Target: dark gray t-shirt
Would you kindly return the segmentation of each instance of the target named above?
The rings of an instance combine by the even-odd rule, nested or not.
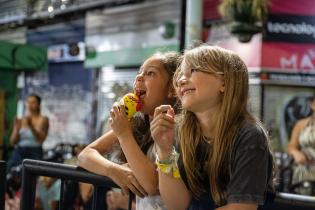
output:
[[[264,204],[266,199],[267,191],[273,192],[272,174],[273,164],[273,160],[269,148],[266,136],[261,128],[254,123],[247,122],[242,127],[237,135],[232,152],[230,163],[230,177],[226,178],[228,179],[226,187],[227,197],[226,203],[256,203],[260,205]],[[215,207],[210,192],[209,194],[210,188],[206,171],[204,171],[205,176],[203,180],[206,193],[197,199],[193,198],[189,209],[214,209]],[[210,147],[203,143],[205,145],[200,145],[198,154],[202,154],[198,158],[201,165],[200,170],[204,164],[206,156],[202,155],[207,152],[203,151]],[[188,188],[189,189],[187,182],[186,175],[182,164],[180,160],[179,166],[183,180]]]

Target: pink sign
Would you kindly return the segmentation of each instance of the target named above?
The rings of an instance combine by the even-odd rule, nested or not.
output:
[[[310,0],[272,0],[269,6],[268,12],[274,14],[284,14],[301,15],[305,15],[314,16],[315,12],[315,6],[314,1]]]
[[[264,42],[262,46],[262,68],[280,72],[305,73],[315,73],[315,44],[294,44],[290,43],[268,42]]]
[[[220,0],[204,0],[203,5],[203,20],[214,20],[221,19],[221,17],[218,11],[218,7],[220,3]]]

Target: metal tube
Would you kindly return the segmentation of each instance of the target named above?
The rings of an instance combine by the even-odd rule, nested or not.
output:
[[[22,190],[21,203],[21,210],[32,210],[34,207],[35,196],[36,182],[36,178],[38,175],[52,177],[60,178],[66,180],[70,180],[88,183],[95,185],[93,204],[94,209],[99,209],[100,206],[105,207],[105,193],[108,188],[117,186],[112,180],[106,177],[91,173],[80,168],[73,166],[62,164],[41,161],[31,160],[24,160],[23,165]],[[315,197],[297,195],[285,193],[277,193],[274,203],[267,203],[266,207],[262,208],[270,210],[283,209],[290,210],[299,209],[308,210],[315,209]],[[128,208],[131,209],[132,199],[132,193],[130,193],[129,202]],[[0,173],[1,175],[6,173]],[[3,170],[1,167],[1,171]],[[1,166],[1,160],[0,165]]]
[[[129,191],[129,195],[128,206],[128,210],[132,210],[132,203],[134,196],[133,192]]]
[[[99,209],[98,206],[105,206],[105,196],[106,190],[110,187],[117,187],[117,185],[110,179],[106,177],[91,173],[81,168],[70,165],[49,162],[33,160],[25,159],[23,163],[22,192],[20,210],[32,210],[34,207],[35,198],[36,180],[36,176],[45,176],[59,178],[63,180],[72,180],[75,181],[89,183],[97,186],[96,187],[94,193],[93,203],[94,209]],[[62,202],[63,193],[64,181],[63,181],[61,190],[60,201]]]
[[[185,48],[185,37],[186,21],[186,5],[187,1],[185,0],[181,0],[181,11],[180,28],[180,52],[183,52]]]
[[[34,208],[35,197],[36,185],[36,177],[31,171],[27,169],[27,167],[23,167],[22,172],[22,191],[20,205],[20,210],[33,210]],[[24,162],[23,165],[24,166]]]
[[[70,165],[49,162],[26,159],[23,162],[23,167],[24,167],[33,174],[43,176],[54,177],[62,179],[71,180],[81,182],[90,183],[94,185],[101,186],[114,187],[118,187],[112,180],[107,177],[95,174],[87,171],[82,168]]]
[[[0,161],[0,210],[4,210],[5,200],[6,184],[6,162],[4,161]]]
[[[92,204],[92,209],[101,209],[105,207],[106,203],[105,200],[106,202],[106,194],[107,188],[95,186],[94,187],[93,199]]]
[[[203,1],[204,0],[187,0],[186,11],[186,25],[185,40],[185,44],[186,48],[191,46],[192,45],[194,41],[201,41],[202,31]]]
[[[65,195],[64,197],[65,187],[65,180],[62,179],[61,181],[60,188],[59,203],[59,209],[61,210],[63,209],[64,199]]]

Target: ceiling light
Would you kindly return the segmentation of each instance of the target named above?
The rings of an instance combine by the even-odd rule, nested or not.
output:
[[[47,12],[53,12],[54,11],[54,7],[51,5],[50,5],[47,10],[49,11]]]

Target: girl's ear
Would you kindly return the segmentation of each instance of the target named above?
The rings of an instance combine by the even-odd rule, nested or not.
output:
[[[221,93],[224,93],[225,89],[225,84],[223,78],[222,80],[220,90]]]

